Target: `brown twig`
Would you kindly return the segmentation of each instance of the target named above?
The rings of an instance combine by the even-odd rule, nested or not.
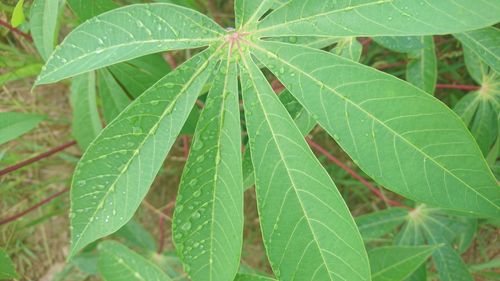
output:
[[[5,27],[12,32],[17,34],[21,36],[27,40],[31,42],[33,42],[33,41],[32,37],[28,34],[14,27],[7,22],[3,20],[0,19],[0,25]]]
[[[49,203],[56,198],[69,191],[69,187],[64,189],[50,196],[31,207],[21,212],[14,215],[1,220],[0,221],[0,225],[3,225],[11,222],[16,220],[33,211],[39,208],[44,205]]]
[[[393,206],[404,207],[402,203],[388,199],[382,192],[363,177],[335,157],[324,148],[309,138],[306,138],[306,140],[310,146],[323,155],[329,160],[342,169],[348,173],[355,179],[357,180],[366,187],[374,194],[385,202],[389,205]]]
[[[481,87],[473,85],[468,85],[450,84],[437,84],[436,87],[438,89],[454,89],[468,91],[472,91],[479,90]]]
[[[76,144],[76,141],[72,141],[61,145],[41,154],[32,158],[23,161],[19,163],[1,170],[0,171],[0,177],[29,165],[36,162],[60,152]]]

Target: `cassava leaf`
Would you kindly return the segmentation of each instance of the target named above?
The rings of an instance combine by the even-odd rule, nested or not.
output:
[[[355,61],[359,61],[362,53],[362,47],[363,47],[361,43],[359,43],[355,37],[348,37],[341,40],[337,43],[337,46],[331,51],[335,54],[346,58]]]
[[[449,108],[428,94],[392,76],[323,51],[282,43],[261,41],[256,45],[252,45],[254,54],[270,69],[320,124],[342,147],[363,170],[380,184],[409,198],[445,208],[464,211],[484,216],[498,216],[500,212],[500,194],[498,185],[474,140],[461,121]]]
[[[424,263],[439,246],[391,246],[387,247],[377,248],[368,252],[369,255],[373,281],[395,281],[404,280],[416,270],[423,263]]]
[[[104,119],[108,124],[115,118],[125,109],[130,102],[130,99],[125,92],[112,75],[107,69],[102,69],[98,71],[99,85],[99,94],[101,98],[103,105],[103,113]]]
[[[250,140],[250,146],[253,164],[256,175],[256,189],[261,228],[269,260],[277,279],[286,280],[369,280],[370,272],[365,249],[359,232],[343,200],[331,179],[309,148],[293,121],[268,84],[265,78],[248,53],[242,56],[241,76],[246,122]]]
[[[165,274],[162,270],[153,263],[121,244],[113,241],[106,241],[99,244],[99,255],[98,268],[105,281],[168,281],[172,279]]]
[[[234,280],[235,281],[275,281],[277,280],[267,277],[258,275],[242,274],[238,274]]]
[[[392,231],[397,227],[403,224],[405,220],[408,215],[408,210],[403,208],[392,208],[382,211],[380,211],[360,216],[355,218],[356,223],[361,234],[365,242],[375,240]]]
[[[209,18],[195,11],[175,5],[162,3],[132,5],[116,9],[96,17],[84,23],[71,32],[57,48],[48,60],[35,85],[51,83],[82,73],[149,54],[166,50],[190,48],[205,46],[215,41],[224,34],[224,30]]]
[[[17,112],[0,112],[0,145],[1,145],[22,135],[35,128],[39,123],[46,118],[40,115]]]
[[[32,5],[30,13],[30,24],[32,37],[36,47],[43,59],[46,60],[52,52],[56,43],[57,33],[56,35],[57,22],[60,9],[62,6],[60,0],[35,0]]]
[[[71,215],[72,237],[71,256],[88,244],[121,228],[132,216],[147,192],[165,157],[182,127],[198,95],[216,64],[215,57],[219,54],[211,48],[197,55],[161,80],[132,103],[112,122],[108,125],[89,147],[76,167],[71,190]]]
[[[13,27],[17,27],[25,22],[24,7],[24,0],[18,0],[16,5],[15,6],[13,11],[11,20],[11,24]]]
[[[101,131],[102,127],[97,108],[96,97],[96,81],[95,72],[88,72],[90,73],[82,74],[72,79],[70,102],[73,110],[72,133],[81,149],[85,150]]]
[[[100,14],[120,7],[119,5],[112,0],[66,0],[73,11],[76,15],[81,21],[85,21],[96,16]]]
[[[500,74],[500,30],[494,27],[490,27],[486,28],[457,34],[453,34],[460,42],[466,46],[474,53],[478,56],[495,71]]]
[[[241,159],[241,135],[239,112],[237,70],[235,63],[226,58],[222,63],[209,94],[195,131],[194,140],[182,178],[177,199],[173,222],[173,236],[177,251],[185,266],[185,270],[189,273],[192,280],[201,281],[233,280],[239,267],[243,233],[243,197]]]
[[[409,61],[406,68],[406,80],[419,88],[432,95],[434,93],[437,81],[438,72],[437,71],[437,61],[434,42],[432,36],[422,36],[418,39],[421,40],[422,48],[411,52],[409,52]]]
[[[373,40],[384,47],[397,52],[404,53],[408,53],[420,50],[424,47],[421,36],[388,36],[384,37],[374,37]]]
[[[466,46],[463,46],[464,58],[466,67],[468,71],[471,76],[478,84],[482,84],[484,82],[484,78],[488,75],[489,71],[489,67],[479,58],[479,56],[474,53],[471,49]]]
[[[343,0],[335,1],[313,0],[306,1],[300,0],[292,0],[273,12],[260,22],[256,32],[258,36],[299,36],[303,35],[312,36],[399,36],[445,34],[461,32],[486,27],[496,23],[500,20],[500,7],[498,0],[480,0],[476,1],[464,0],[417,1],[413,0]]]
[[[236,0],[234,9],[236,17],[236,29],[240,30],[247,25],[255,25],[262,15],[270,9],[274,5],[274,0]]]

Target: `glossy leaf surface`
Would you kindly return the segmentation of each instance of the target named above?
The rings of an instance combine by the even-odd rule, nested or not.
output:
[[[132,103],[111,123],[103,131],[87,150],[80,161],[74,174],[71,192],[72,214],[71,213],[72,239],[71,256],[88,244],[121,228],[132,216],[147,192],[163,161],[180,131],[192,108],[198,95],[212,71],[215,64],[213,50],[207,50],[194,57],[161,80]]]
[[[366,173],[385,187],[412,199],[446,208],[465,211],[485,216],[497,216],[500,212],[500,189],[495,180],[474,140],[461,121],[448,107],[424,92],[394,77],[323,51],[282,43],[262,41],[253,46],[253,52],[280,80],[321,125],[342,147]]]
[[[368,261],[361,237],[351,216],[342,198],[328,175],[307,145],[302,135],[285,109],[250,56],[245,54],[242,59],[242,89],[253,164],[256,176],[256,189],[261,228],[268,257],[276,277],[283,280],[369,280]]]

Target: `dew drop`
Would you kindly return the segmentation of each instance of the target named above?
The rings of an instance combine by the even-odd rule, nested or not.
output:
[[[189,222],[187,222],[185,223],[181,226],[181,229],[184,231],[189,231],[191,228],[191,223]]]
[[[201,196],[201,192],[202,191],[198,190],[194,192],[193,195],[193,196],[197,198]]]
[[[195,212],[196,213],[193,213],[192,217],[194,218],[192,219],[197,219],[201,217],[201,214],[199,212]]]
[[[297,42],[297,37],[295,36],[290,36],[288,39],[289,43],[292,43],[293,44]]]

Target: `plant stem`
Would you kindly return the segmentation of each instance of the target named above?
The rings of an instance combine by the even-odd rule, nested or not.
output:
[[[19,35],[23,37],[27,40],[31,42],[33,42],[33,41],[32,37],[28,34],[14,27],[7,22],[2,20],[0,20],[0,25],[5,27],[10,30],[10,31]]]
[[[472,91],[479,90],[481,87],[473,85],[469,85],[451,84],[437,84],[436,87],[438,89],[454,89],[468,91]]]
[[[1,170],[0,171],[0,177],[29,165],[36,162],[60,152],[76,144],[76,141],[72,141],[61,145],[41,154],[32,158],[23,161],[19,163]]]
[[[50,196],[31,207],[19,213],[7,218],[0,220],[0,226],[11,222],[16,220],[33,211],[44,205],[49,203],[56,198],[65,193],[69,191],[69,187],[64,189]]]

